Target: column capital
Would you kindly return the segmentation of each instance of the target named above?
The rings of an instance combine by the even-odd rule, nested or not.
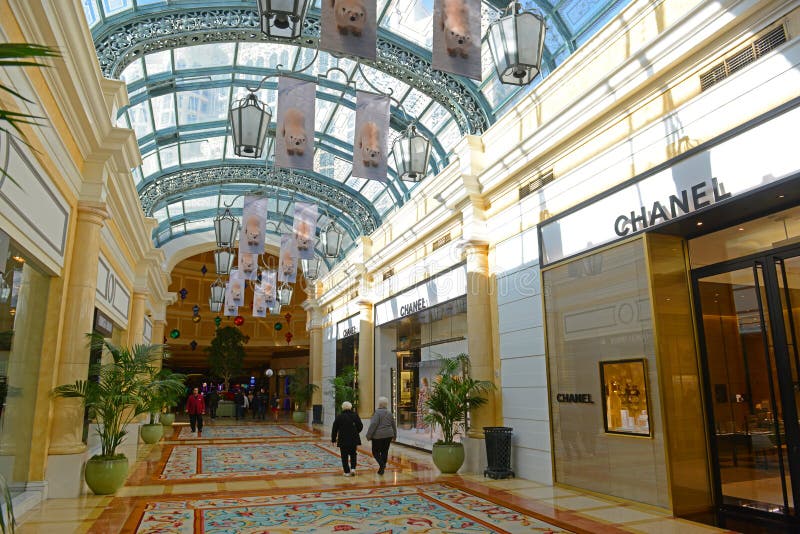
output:
[[[78,221],[84,221],[101,226],[104,224],[105,220],[110,219],[110,214],[107,210],[107,206],[105,202],[85,201],[79,201],[77,208],[78,216]]]

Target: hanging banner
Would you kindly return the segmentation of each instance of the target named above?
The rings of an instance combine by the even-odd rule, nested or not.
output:
[[[262,254],[264,252],[267,211],[267,197],[245,196],[244,201],[239,243],[240,261],[242,253]]]
[[[226,292],[226,300],[230,294],[231,302],[237,306],[244,306],[244,296],[246,284],[246,280],[241,272],[237,270],[231,270],[228,286],[228,290]]]
[[[315,96],[316,86],[314,82],[308,82],[289,77],[280,77],[278,85],[278,100],[277,123],[275,150],[275,163],[276,167],[291,168],[313,171],[314,143],[314,130]]]
[[[242,274],[243,278],[250,280],[255,280],[257,277],[258,259],[258,255],[253,253],[248,253],[240,251],[238,257],[238,271]]]
[[[293,234],[283,234],[281,237],[281,242],[279,262],[278,281],[289,283],[295,283],[298,264],[298,254],[297,243]]]
[[[233,300],[232,294],[230,290],[230,282],[225,287],[225,296],[223,312],[224,312],[224,316],[238,316],[238,307]]]
[[[358,91],[357,96],[356,116],[352,174],[355,177],[386,182],[387,176],[387,134],[389,130],[390,108],[390,100],[387,96],[379,95],[373,93]]]
[[[266,317],[268,307],[267,303],[266,296],[263,292],[258,290],[254,292],[253,311],[253,317]]]
[[[321,33],[320,48],[334,52],[361,57],[372,60],[376,60],[377,36],[377,0],[322,0]]]
[[[432,67],[438,70],[448,72],[481,81],[481,34],[481,13],[480,0],[435,0],[433,37]]]
[[[276,282],[277,273],[274,271],[263,270],[261,279],[260,290],[264,293],[268,305],[272,305],[277,299],[277,280]]]
[[[298,249],[299,258],[304,259],[314,259],[314,247],[316,243],[316,223],[318,216],[318,205],[300,202],[295,202],[295,208],[293,222],[293,226]]]

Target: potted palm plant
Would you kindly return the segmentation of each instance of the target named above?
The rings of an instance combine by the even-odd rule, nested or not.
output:
[[[147,407],[143,400],[154,360],[160,359],[164,348],[160,345],[136,345],[131,348],[119,348],[96,334],[90,334],[92,348],[106,349],[112,358],[106,363],[94,365],[90,368],[90,375],[96,375],[98,380],[79,380],[72,384],[60,385],[53,390],[57,397],[80,398],[98,424],[97,431],[101,445],[101,453],[89,459],[85,471],[85,482],[95,494],[102,495],[114,493],[124,483],[128,469],[128,458],[116,451],[127,434],[126,427],[139,415],[147,412]]]
[[[429,424],[438,424],[442,431],[442,439],[433,445],[432,457],[435,465],[443,473],[456,473],[464,461],[463,443],[455,441],[456,437],[466,431],[466,418],[469,410],[477,408],[487,403],[488,399],[483,395],[494,389],[494,384],[488,381],[475,379],[470,376],[469,356],[463,353],[451,358],[442,358],[439,375],[434,381],[424,408],[427,412],[423,419]]]
[[[293,377],[289,385],[289,393],[295,404],[295,409],[293,413],[293,420],[298,423],[306,422],[307,418],[307,407],[312,398],[315,391],[319,389],[318,386],[309,382],[308,368],[297,368]]]
[[[163,390],[161,412],[159,416],[159,421],[162,426],[166,427],[170,427],[174,424],[175,418],[175,414],[173,410],[178,403],[187,393],[186,387],[183,385],[187,376],[179,373],[175,373],[168,369],[162,369],[161,375],[163,379],[171,378],[180,381],[183,387]]]
[[[151,366],[147,381],[143,383],[142,392],[142,401],[145,410],[149,415],[149,423],[141,426],[140,434],[144,443],[153,444],[160,440],[164,432],[164,427],[161,422],[156,420],[157,415],[171,402],[185,392],[184,380],[186,375],[175,373],[168,369],[159,369]]]
[[[350,364],[342,368],[340,374],[330,379],[330,383],[334,390],[335,404],[337,415],[341,410],[341,404],[346,401],[350,401],[356,411],[359,399],[357,383],[356,384],[357,376],[356,368]]]

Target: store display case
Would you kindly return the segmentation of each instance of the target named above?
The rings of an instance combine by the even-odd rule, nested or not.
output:
[[[652,436],[649,418],[649,407],[647,393],[647,372],[645,359],[633,359],[629,360],[600,361],[600,374],[603,391],[603,412],[605,429],[606,433],[642,436]]]

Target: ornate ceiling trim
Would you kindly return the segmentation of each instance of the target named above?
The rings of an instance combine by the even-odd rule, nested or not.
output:
[[[364,198],[328,183],[324,177],[315,174],[290,172],[284,169],[268,169],[261,165],[224,165],[191,169],[185,169],[163,176],[142,188],[139,194],[143,212],[149,218],[157,206],[167,198],[203,187],[244,183],[292,190],[330,205],[351,218],[363,235],[369,235],[380,225],[381,219],[374,207]]]
[[[98,27],[95,39],[95,46],[103,76],[117,79],[126,66],[145,54],[162,50],[207,43],[236,42],[272,42],[260,29],[258,13],[255,9],[239,8],[219,8],[201,9],[189,9],[146,14],[134,12],[131,16],[119,18]],[[477,88],[462,78],[433,69],[429,60],[411,46],[399,43],[379,29],[377,61],[361,59],[362,63],[395,77],[424,93],[443,106],[453,115],[463,133],[479,134],[485,131],[495,119],[490,105]],[[320,34],[320,14],[315,12],[305,18],[303,36],[290,42],[296,46],[314,47]]]

